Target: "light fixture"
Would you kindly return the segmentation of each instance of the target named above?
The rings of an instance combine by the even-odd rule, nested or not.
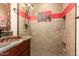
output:
[[[25,5],[27,9],[31,9],[32,10],[33,9],[33,5],[31,4],[25,4]]]
[[[26,7],[26,5],[22,3],[23,4],[19,4],[23,7]]]
[[[13,8],[14,12],[17,13],[17,9],[15,8]]]
[[[79,3],[77,3],[78,8],[79,7]]]
[[[26,4],[30,7],[32,5],[30,4]]]

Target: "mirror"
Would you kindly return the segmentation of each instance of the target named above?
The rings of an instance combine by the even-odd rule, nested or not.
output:
[[[9,30],[11,30],[11,26],[10,15],[10,3],[0,3],[0,37],[8,35],[11,35],[13,33]]]

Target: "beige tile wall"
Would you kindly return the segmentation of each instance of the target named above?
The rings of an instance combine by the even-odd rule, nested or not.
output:
[[[25,35],[31,35],[30,29],[29,26],[30,28],[28,20],[26,19],[21,16],[19,16],[19,35],[22,35],[20,36]],[[23,3],[19,3],[19,12],[24,11],[22,12],[26,12],[26,8],[24,4]],[[25,24],[29,25],[28,26],[27,29],[25,28]]]
[[[71,55],[72,56],[73,55],[74,57],[75,53],[75,8],[71,10],[66,16],[66,34],[65,38],[66,46],[66,55]]]
[[[31,47],[31,55],[34,56],[46,56],[51,55],[49,56],[59,55],[57,56],[62,55],[75,55],[75,18],[74,20],[75,14],[75,9],[74,9],[72,10],[66,15],[66,19],[64,20],[63,18],[57,19],[52,19],[52,21],[50,22],[39,22],[37,21],[38,19],[30,21],[29,26],[31,26],[30,29],[31,32],[27,31],[31,34],[32,31]],[[38,12],[47,11],[52,11],[52,13],[58,13],[64,10],[65,8],[68,4],[55,4],[57,3],[53,4],[55,3],[51,4],[43,4],[37,3],[39,4],[33,4],[34,8],[30,14],[31,15],[37,16],[38,14]],[[23,35],[25,31],[24,29],[21,29],[24,25],[23,24],[21,25],[20,23],[20,34]],[[24,22],[24,21],[21,17],[20,20],[21,23]],[[65,44],[66,46],[63,45]]]
[[[46,55],[44,56],[49,55],[53,56],[56,55],[64,55],[63,51],[62,47],[63,49],[62,41],[63,43],[63,36],[62,38],[63,34],[62,30],[63,28],[62,29],[63,25],[62,27],[63,22],[62,24],[63,20],[62,22],[63,19],[52,19],[52,22],[42,22],[32,21],[30,22],[31,26],[32,33],[31,46],[31,55],[34,56],[32,55],[37,56],[42,56]],[[62,11],[62,4],[36,4],[34,8],[36,8],[33,10],[37,13],[33,13],[32,15],[37,15],[38,12],[50,10],[54,13],[57,13]]]

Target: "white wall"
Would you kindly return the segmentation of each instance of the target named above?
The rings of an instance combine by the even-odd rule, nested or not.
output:
[[[12,3],[11,6],[11,31],[13,31],[13,35],[17,35],[17,15],[14,11],[13,8],[16,8],[17,10],[17,4],[16,3]]]
[[[76,47],[77,50],[76,51],[77,54],[75,54],[79,56],[79,19],[77,19],[77,33],[76,31],[77,35],[76,38],[77,36],[76,45],[77,49]]]
[[[77,54],[75,54],[79,56],[79,19],[77,19],[77,29],[76,34],[77,32],[76,36],[77,34],[76,38],[77,36],[76,40],[77,38],[76,43],[76,48],[77,46],[76,51]],[[77,16],[79,16],[79,7],[77,7]],[[79,5],[78,4],[78,6],[79,6]]]

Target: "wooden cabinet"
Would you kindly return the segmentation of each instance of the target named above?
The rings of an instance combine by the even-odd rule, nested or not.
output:
[[[12,56],[30,56],[30,39],[27,39],[29,40],[24,41],[18,45],[6,51],[5,51],[3,55]]]

